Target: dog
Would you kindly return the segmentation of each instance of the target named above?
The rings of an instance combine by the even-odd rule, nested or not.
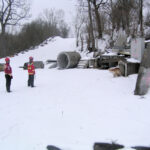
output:
[[[113,68],[110,68],[109,71],[113,73],[113,77],[118,77],[122,75],[120,69],[117,67]]]

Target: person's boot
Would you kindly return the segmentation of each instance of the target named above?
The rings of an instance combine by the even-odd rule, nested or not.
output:
[[[32,85],[31,85],[32,88],[36,86]]]
[[[32,86],[31,85],[29,80],[28,83],[28,87]]]
[[[32,88],[36,86],[34,86],[34,81],[32,79],[31,86]]]
[[[10,87],[7,87],[7,92],[10,93],[11,91],[10,92]]]

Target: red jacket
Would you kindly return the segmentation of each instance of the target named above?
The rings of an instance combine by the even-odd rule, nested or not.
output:
[[[33,63],[29,63],[28,66],[28,74],[30,75],[34,75],[35,73],[35,68]]]
[[[12,73],[12,68],[11,67],[7,62],[4,66],[4,71],[6,75],[10,75],[11,77]]]

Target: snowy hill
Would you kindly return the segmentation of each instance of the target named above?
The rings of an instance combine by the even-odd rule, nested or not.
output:
[[[149,146],[150,136],[150,122],[149,118],[150,110],[150,93],[144,97],[134,96],[133,93],[135,86],[137,75],[132,75],[125,78],[124,77],[114,78],[110,72],[106,70],[86,69],[70,69],[66,70],[50,69],[36,69],[35,89],[27,87],[27,71],[19,68],[22,65],[27,61],[29,56],[33,56],[37,60],[43,60],[44,62],[48,59],[56,59],[59,52],[64,51],[75,50],[75,39],[64,39],[57,37],[44,46],[40,46],[39,48],[11,58],[11,65],[13,70],[12,93],[6,93],[5,88],[5,82],[4,73],[0,72],[0,135],[0,150],[46,150],[46,145],[54,145],[66,150],[92,150],[94,142],[110,142],[115,141],[128,147],[138,145]],[[3,58],[0,63],[4,62]]]

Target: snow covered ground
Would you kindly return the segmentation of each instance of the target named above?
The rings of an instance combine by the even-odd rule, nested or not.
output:
[[[36,69],[35,89],[27,87],[27,71],[20,68],[28,59],[29,56],[33,56],[37,60],[43,60],[44,62],[48,59],[56,59],[59,52],[66,51],[75,50],[75,39],[62,39],[58,37],[51,41],[46,45],[35,50],[30,51],[24,54],[19,54],[18,56],[11,58],[11,65],[13,70],[12,93],[6,93],[4,73],[0,71],[0,150],[46,150],[46,145],[54,145],[66,150],[92,150],[94,142],[116,142],[120,144],[124,144],[126,147],[138,145],[150,146],[150,121],[149,117],[150,111],[150,93],[143,97],[133,95],[134,91],[137,75],[133,75],[126,77],[113,78],[113,75],[108,70],[86,69],[70,69],[64,70],[52,69],[48,69],[48,65],[43,69]],[[4,62],[4,59],[0,59],[0,63]]]

